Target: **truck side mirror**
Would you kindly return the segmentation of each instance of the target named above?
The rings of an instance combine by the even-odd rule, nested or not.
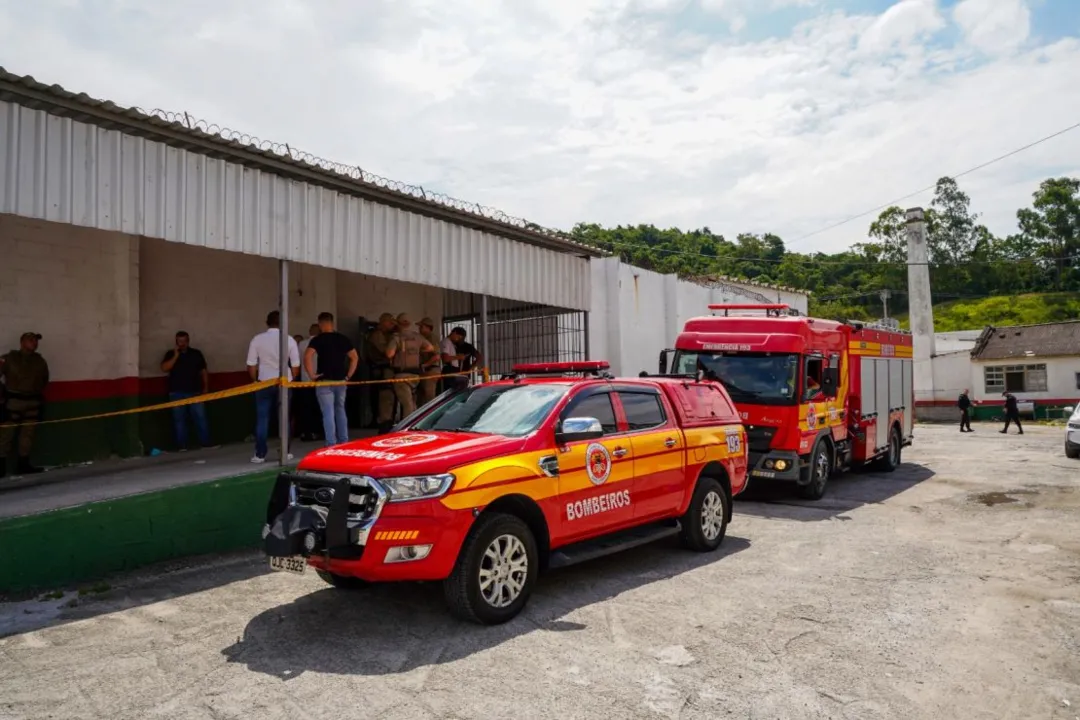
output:
[[[596,418],[588,417],[571,417],[562,421],[560,429],[556,432],[555,439],[557,445],[565,445],[573,442],[590,440],[602,438],[604,434],[603,426]]]
[[[834,398],[838,395],[839,373],[839,369],[830,367],[823,370],[821,389],[823,394],[827,398]]]
[[[672,349],[666,349],[661,352],[659,358],[659,375],[665,375],[668,373],[669,365],[669,360],[668,355],[675,351]]]

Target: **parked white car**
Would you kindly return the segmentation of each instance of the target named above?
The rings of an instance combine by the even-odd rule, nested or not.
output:
[[[1065,439],[1065,453],[1068,458],[1080,458],[1080,405],[1076,405],[1075,409],[1066,407],[1065,412],[1073,411],[1067,423]]]

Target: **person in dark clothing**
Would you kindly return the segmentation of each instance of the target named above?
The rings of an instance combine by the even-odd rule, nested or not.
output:
[[[1002,394],[1005,399],[1005,416],[1006,420],[1005,427],[999,433],[1007,434],[1010,424],[1015,422],[1020,435],[1024,434],[1019,415],[1018,402],[1014,395],[1006,391]]]
[[[323,312],[318,317],[320,333],[313,337],[305,352],[303,360],[305,371],[315,382],[336,382],[347,381],[355,374],[359,359],[357,351],[347,336],[335,330],[334,317],[330,312]],[[316,386],[316,395],[322,415],[326,446],[348,442],[348,421],[345,405],[347,387],[343,385],[332,385]]]
[[[175,334],[175,347],[166,353],[161,363],[161,370],[168,374],[168,388],[170,401],[187,399],[207,394],[209,390],[209,380],[207,363],[201,351],[190,346],[190,338],[188,332],[180,330]],[[178,407],[172,409],[175,440],[179,450],[184,451],[188,449],[188,429],[187,422],[189,415],[195,425],[200,445],[204,448],[210,447],[211,443],[205,409],[202,402]]]
[[[959,396],[956,406],[961,410],[960,427],[960,432],[973,432],[970,423],[970,409],[972,406],[972,402],[969,397],[969,390],[965,389]]]
[[[39,473],[41,469],[31,464],[30,458],[35,432],[43,410],[44,392],[50,378],[48,365],[37,349],[42,336],[34,331],[21,334],[20,348],[0,357],[0,375],[4,380],[4,391],[0,395],[3,399],[5,420],[0,430],[0,479],[5,478],[7,467],[7,457],[18,435],[16,473],[21,475]]]

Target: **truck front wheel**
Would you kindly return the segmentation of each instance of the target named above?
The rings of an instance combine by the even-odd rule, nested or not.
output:
[[[717,549],[725,538],[727,523],[727,509],[728,497],[722,485],[714,477],[702,476],[698,481],[694,494],[686,512],[680,520],[682,542],[690,549],[700,552],[708,552]]]
[[[820,500],[824,495],[827,482],[832,469],[831,456],[829,445],[823,440],[818,439],[809,458],[809,465],[802,470],[807,482],[797,485],[800,497],[811,500]]]
[[[516,516],[499,513],[483,514],[474,524],[463,544],[453,571],[444,582],[444,595],[452,613],[461,619],[488,625],[504,623],[517,615],[524,607],[534,587],[538,571],[538,553],[535,538],[527,525]]]

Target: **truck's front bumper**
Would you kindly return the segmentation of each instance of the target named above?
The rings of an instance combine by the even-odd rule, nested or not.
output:
[[[766,452],[750,452],[748,457],[751,470],[749,474],[751,478],[755,478],[797,482],[800,478],[800,462],[797,453],[788,451],[770,450]],[[778,465],[782,465],[783,469],[779,469]]]
[[[282,473],[278,478],[267,509],[267,521],[263,531],[264,552],[271,557],[303,557],[309,565],[337,574],[356,577],[369,581],[440,580],[450,575],[461,544],[471,525],[472,513],[448,510],[436,499],[390,504],[387,491],[374,479],[348,476],[336,477],[319,474]],[[298,487],[310,496],[318,492],[329,504],[305,503],[298,496]],[[358,509],[355,500],[365,500]]]

